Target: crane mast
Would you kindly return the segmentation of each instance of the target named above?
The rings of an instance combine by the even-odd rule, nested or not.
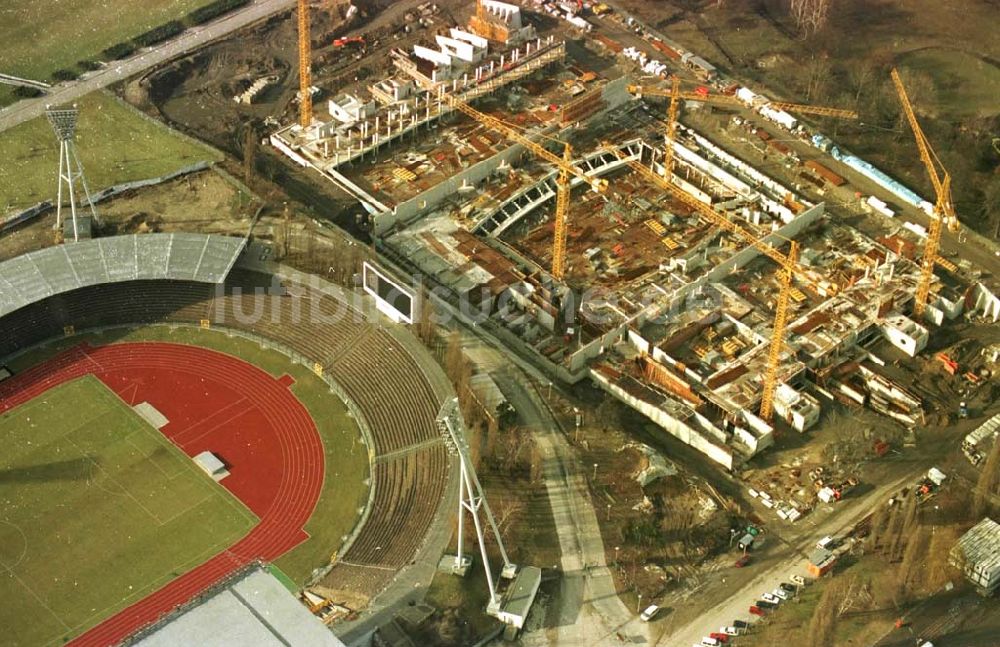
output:
[[[564,148],[563,160],[566,164],[560,168],[557,183],[556,207],[554,218],[554,237],[551,272],[553,278],[557,281],[561,281],[564,277],[567,230],[567,219],[570,195],[570,177],[567,168],[572,165],[572,159],[571,146],[567,143]]]
[[[921,272],[915,295],[914,313],[919,316],[924,314],[929,297],[934,266],[937,261],[941,235],[946,223],[951,231],[957,231],[959,223],[951,200],[951,177],[935,154],[918,121],[898,70],[893,67],[891,77],[900,100],[905,115],[914,135],[920,156],[936,194],[936,202],[925,242],[921,263]],[[937,167],[941,168],[940,174]]]
[[[780,287],[776,305],[765,375],[764,377],[759,416],[766,421],[771,421],[773,414],[773,402],[779,380],[778,372],[784,340],[788,314],[788,308],[792,286],[792,276],[797,263],[798,255],[798,243],[792,239],[787,256],[779,272],[779,281]]]
[[[310,12],[308,0],[297,0],[298,33],[299,73],[300,80],[299,123],[302,128],[308,128],[311,124],[312,119],[311,68]]]
[[[666,129],[666,136],[663,165],[664,165],[664,174],[668,181],[672,178],[674,165],[674,143],[676,136],[676,129],[679,105],[680,83],[680,78],[675,75],[672,78],[672,89],[670,95],[670,100],[668,110]]]

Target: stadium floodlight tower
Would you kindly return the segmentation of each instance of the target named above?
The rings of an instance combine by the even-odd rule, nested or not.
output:
[[[458,405],[458,399],[454,397],[444,403],[438,416],[437,423],[450,453],[459,455],[460,468],[457,552],[451,572],[464,573],[470,562],[469,558],[463,556],[464,528],[464,519],[466,511],[472,516],[490,595],[487,611],[488,615],[497,616],[500,610],[501,602],[487,554],[485,539],[487,530],[483,526],[480,515],[482,511],[495,539],[503,561],[501,577],[512,580],[517,573],[517,566],[510,562],[497,526],[469,456],[469,448],[464,431],[464,421]]]
[[[46,115],[60,143],[59,174],[59,182],[57,198],[57,215],[56,228],[62,227],[63,185],[67,188],[73,228],[74,242],[79,241],[79,231],[75,185],[79,181],[94,222],[99,222],[96,209],[92,199],[84,176],[83,167],[77,155],[74,141],[79,111],[75,103],[69,108],[60,108],[46,107]]]

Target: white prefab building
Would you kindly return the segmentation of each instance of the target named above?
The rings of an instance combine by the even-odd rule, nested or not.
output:
[[[328,109],[331,117],[344,124],[353,123],[374,114],[376,106],[374,102],[365,103],[356,96],[351,94],[342,94],[328,101]]]
[[[803,432],[817,422],[820,416],[821,408],[819,401],[810,394],[800,392],[786,384],[782,383],[777,387],[774,400],[774,410],[778,415],[797,431]]]
[[[929,334],[927,329],[909,318],[901,314],[892,314],[884,320],[880,327],[884,337],[895,346],[912,357],[924,349],[928,342]]]
[[[519,629],[523,628],[526,619],[534,602],[541,583],[541,569],[533,566],[527,566],[520,571],[509,588],[499,611],[496,616],[503,623],[514,626]]]
[[[973,527],[957,542],[950,555],[951,564],[962,570],[966,578],[974,584],[981,593],[989,595],[1000,586],[1000,524],[987,517]]]

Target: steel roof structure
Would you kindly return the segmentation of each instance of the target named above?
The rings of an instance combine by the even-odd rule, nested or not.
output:
[[[27,305],[61,293],[97,284],[149,279],[166,279],[216,283],[224,281],[246,244],[245,238],[189,233],[164,233],[119,236],[69,243],[32,252],[0,263],[0,318]]]

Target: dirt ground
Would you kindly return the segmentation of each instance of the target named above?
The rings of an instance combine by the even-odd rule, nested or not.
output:
[[[104,223],[100,231],[106,234],[120,234],[181,231],[245,235],[256,206],[248,196],[214,170],[207,170],[175,179],[166,183],[130,192],[97,204],[97,210]],[[6,260],[25,253],[53,245],[55,241],[54,228],[56,216],[54,209],[43,216],[0,237],[0,260]]]

